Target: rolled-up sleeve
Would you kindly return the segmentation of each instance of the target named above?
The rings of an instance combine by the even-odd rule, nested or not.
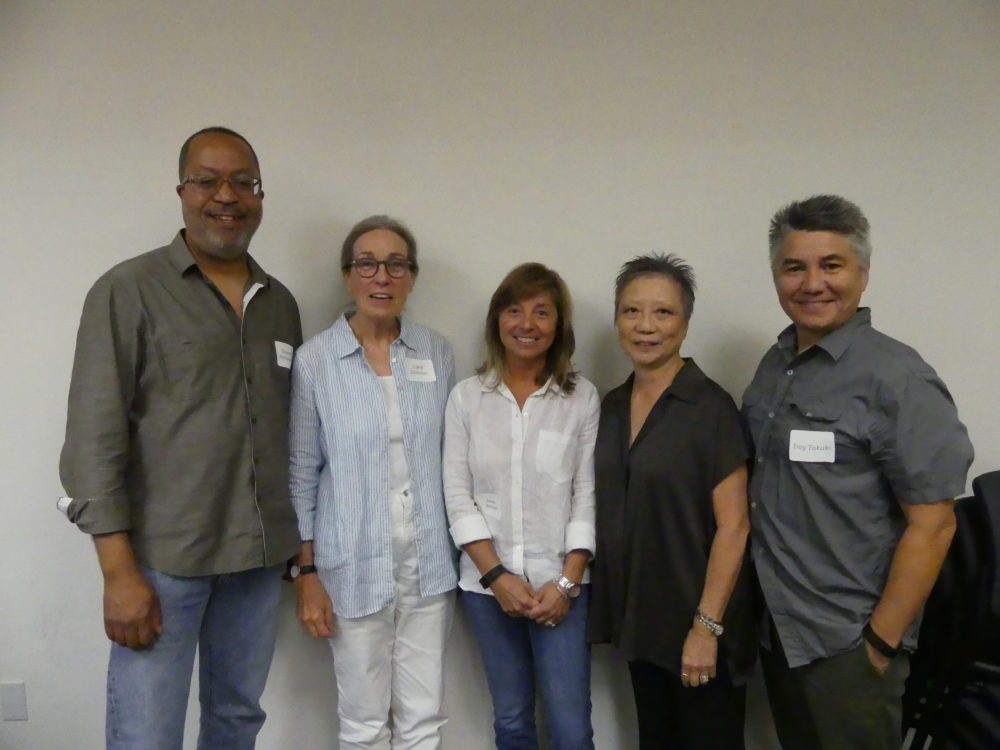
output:
[[[138,301],[110,276],[104,276],[92,288],[86,298],[78,332],[69,394],[66,433],[60,459],[60,477],[67,495],[73,499],[67,510],[68,518],[87,534],[100,534],[128,530],[131,526],[131,514],[126,484],[130,437],[128,416],[134,397],[141,353],[140,330],[142,317]]]
[[[586,550],[593,556],[596,547],[595,510],[594,456],[600,413],[600,402],[596,389],[587,382],[588,392],[577,442],[574,477],[569,519],[565,534],[565,552],[576,550]]]
[[[879,406],[879,418],[873,432],[873,453],[899,501],[916,504],[931,503],[958,497],[964,493],[968,469],[973,461],[974,451],[964,424],[960,421],[954,401],[943,382],[932,372],[912,372],[903,381],[884,386],[876,402]]]
[[[289,488],[291,500],[297,516],[300,536],[303,541],[313,541],[320,474],[327,461],[322,449],[321,432],[322,426],[315,400],[313,384],[308,371],[308,361],[299,355],[293,363],[290,405],[289,444]]]
[[[452,389],[446,408],[443,462],[443,478],[446,507],[452,537],[456,546],[460,548],[466,544],[492,537],[489,527],[474,501],[471,469],[469,463],[469,444],[470,440],[469,415],[462,402],[461,387]]]

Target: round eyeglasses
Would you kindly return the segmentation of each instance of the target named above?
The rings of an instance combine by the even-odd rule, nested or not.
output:
[[[261,193],[262,181],[258,178],[248,176],[224,177],[216,175],[194,175],[187,177],[182,181],[181,185],[190,185],[199,192],[208,195],[213,195],[219,191],[223,183],[227,183],[235,193],[246,196],[257,196]]]
[[[384,266],[388,275],[393,278],[402,278],[409,272],[418,270],[416,264],[406,259],[400,258],[392,258],[382,261],[367,257],[355,259],[342,267],[347,272],[352,266],[362,278],[373,278],[378,272],[379,266]]]

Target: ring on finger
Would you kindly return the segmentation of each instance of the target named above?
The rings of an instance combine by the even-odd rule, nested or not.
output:
[[[705,684],[709,682],[710,678],[709,674],[703,673],[700,676],[699,681],[701,684]]]

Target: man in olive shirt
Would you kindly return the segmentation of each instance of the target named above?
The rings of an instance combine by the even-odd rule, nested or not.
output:
[[[287,494],[287,413],[292,355],[302,338],[298,311],[293,296],[246,253],[261,218],[263,195],[257,156],[242,135],[215,126],[192,135],[181,148],[178,187],[185,227],[170,244],[119,264],[99,279],[87,295],[79,330],[69,398],[67,430],[59,468],[68,497],[60,503],[70,519],[94,539],[103,576],[105,630],[112,643],[108,676],[107,747],[180,750],[195,650],[200,650],[201,748],[252,748],[265,716],[259,704],[273,652],[280,579],[284,564],[300,547],[296,519]]]
[[[817,196],[783,207],[772,220],[769,234],[772,271],[780,304],[792,322],[765,356],[743,398],[743,410],[756,446],[750,490],[753,558],[769,616],[761,654],[772,712],[784,749],[823,748],[899,750],[901,742],[901,697],[909,666],[904,649],[913,648],[919,614],[936,578],[954,532],[953,498],[963,492],[973,450],[946,386],[913,349],[871,328],[871,310],[858,306],[868,281],[871,249],[868,222],[857,206],[838,196]]]

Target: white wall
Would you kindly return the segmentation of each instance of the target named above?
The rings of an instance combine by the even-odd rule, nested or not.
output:
[[[21,750],[101,746],[105,657],[99,576],[89,541],[56,514],[57,462],[76,324],[85,290],[112,263],[168,241],[181,223],[174,187],[176,152],[185,136],[206,124],[229,124],[252,140],[262,160],[266,217],[253,245],[255,256],[298,295],[307,335],[325,328],[346,298],[337,276],[335,250],[350,224],[366,214],[387,211],[409,222],[422,244],[422,272],[410,305],[411,316],[446,333],[455,345],[462,375],[481,357],[480,328],[488,295],[508,268],[531,258],[562,272],[578,303],[578,365],[604,391],[625,377],[610,325],[610,285],[620,262],[643,250],[675,251],[693,262],[701,288],[686,351],[738,397],[759,357],[785,322],[771,290],[765,252],[766,220],[782,202],[821,191],[841,192],[863,206],[874,225],[875,261],[867,295],[877,326],[917,347],[949,383],[978,451],[972,475],[1000,467],[996,401],[1000,168],[1000,5],[991,0],[845,0],[833,3],[758,0],[491,2],[476,0],[169,2],[3,0],[0,7],[0,217],[4,279],[0,403],[4,489],[0,494],[0,680],[27,680],[30,722],[0,724],[0,747]],[[264,750],[330,748],[335,731],[328,652],[299,632],[286,594],[276,659],[265,701],[271,716],[258,743]],[[461,620],[448,663],[448,749],[488,748],[489,708],[477,657]],[[601,748],[633,747],[628,679],[610,649],[597,650],[595,722]]]

